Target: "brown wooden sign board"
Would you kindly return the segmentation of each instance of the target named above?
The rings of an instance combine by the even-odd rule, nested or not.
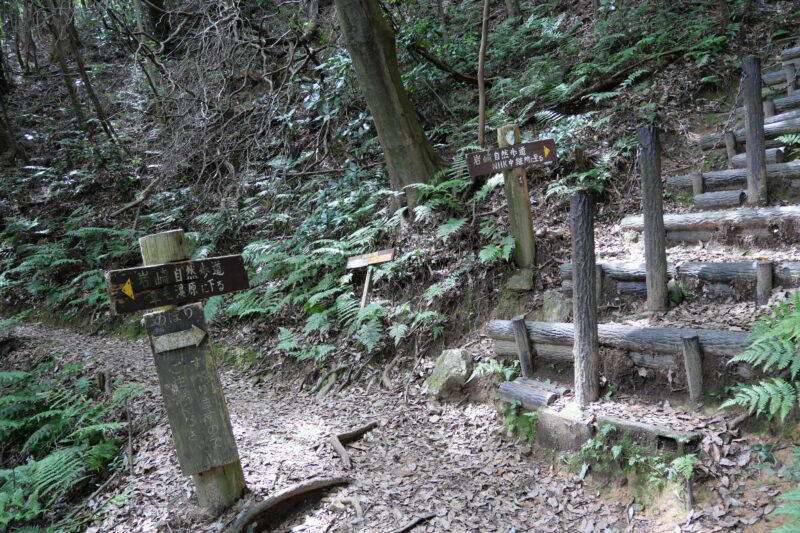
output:
[[[206,336],[196,345],[176,348],[162,353],[155,352],[157,339],[187,331],[207,330],[202,304],[191,304],[177,309],[143,315],[144,320],[152,345],[162,392],[182,472],[187,475],[197,474],[239,460],[229,416],[218,375]]]
[[[483,152],[474,152],[467,155],[467,163],[470,176],[479,176],[516,168],[527,167],[546,162],[557,161],[556,146],[553,139],[542,140],[512,145],[502,148],[493,149]]]
[[[107,271],[105,276],[114,312],[120,314],[150,309],[162,306],[197,301],[217,295],[248,289],[249,283],[241,255],[231,255],[198,260],[169,263],[153,266]]]
[[[390,261],[394,259],[395,249],[393,248],[372,253],[353,256],[348,258],[346,268],[349,269],[358,268],[366,266]]]

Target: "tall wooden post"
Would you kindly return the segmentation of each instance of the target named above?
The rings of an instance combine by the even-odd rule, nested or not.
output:
[[[766,168],[764,127],[764,117],[762,91],[761,63],[759,57],[751,56],[743,59],[743,82],[745,106],[746,150],[747,172],[747,202],[751,205],[766,205],[768,201],[768,188]]]
[[[532,211],[525,172],[524,168],[515,168],[503,171],[504,183],[509,209],[509,219],[511,227],[511,232],[515,242],[514,256],[516,265],[520,268],[532,269],[535,264],[535,239],[532,218]],[[521,139],[519,127],[513,124],[501,127],[497,130],[498,144],[501,149],[519,143]]]
[[[167,306],[145,315],[144,319],[153,352],[161,389],[182,471],[192,476],[200,505],[217,513],[239,499],[245,488],[245,482],[218,373],[209,345],[202,304],[192,304],[181,307]],[[188,242],[181,229],[142,237],[139,241],[143,261],[145,266],[188,260]]]
[[[647,307],[649,311],[664,311],[668,309],[667,267],[666,256],[666,236],[663,218],[663,187],[661,179],[661,148],[657,129],[652,124],[638,129],[638,135],[640,146],[640,167],[642,178],[642,195],[644,227],[647,297]]]
[[[594,234],[594,201],[591,193],[586,191],[573,194],[570,201],[570,221],[572,244],[573,284],[574,360],[574,385],[576,402],[581,406],[585,406],[599,398],[599,347],[598,343],[595,257]]]

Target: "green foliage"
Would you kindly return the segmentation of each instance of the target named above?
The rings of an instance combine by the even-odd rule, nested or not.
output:
[[[467,382],[477,377],[487,374],[494,374],[500,377],[505,381],[509,381],[513,379],[519,374],[520,364],[518,360],[509,361],[492,358],[487,361],[483,361],[477,364]]]
[[[771,418],[778,415],[783,421],[798,401],[800,391],[798,387],[797,376],[800,371],[800,354],[798,350],[798,339],[800,339],[800,293],[795,293],[790,301],[776,303],[772,310],[772,316],[764,314],[756,324],[750,337],[750,344],[745,351],[732,358],[729,364],[743,362],[756,367],[761,366],[763,371],[782,372],[786,376],[766,379],[756,384],[738,386],[734,392],[734,396],[723,403],[722,408],[736,405],[744,407],[752,414],[765,415]]]
[[[0,526],[19,525],[35,520],[45,513],[52,512],[53,506],[83,480],[99,475],[109,462],[115,458],[119,450],[118,432],[126,424],[115,421],[120,407],[141,392],[141,386],[131,384],[118,386],[112,398],[97,398],[89,379],[80,376],[83,367],[76,365],[64,365],[57,374],[53,373],[57,363],[54,357],[29,372],[0,371],[0,445],[22,462],[19,466],[0,470]]]
[[[670,475],[674,478],[687,480],[691,479],[695,467],[698,461],[696,454],[687,454],[676,458],[670,463]]]
[[[509,436],[516,435],[524,442],[530,443],[535,441],[538,422],[538,412],[534,411],[523,411],[522,404],[518,401],[513,401],[508,407],[504,409],[504,422]]]

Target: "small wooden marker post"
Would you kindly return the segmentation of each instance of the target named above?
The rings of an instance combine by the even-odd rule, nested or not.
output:
[[[642,180],[642,195],[644,227],[647,298],[647,310],[652,311],[666,311],[668,307],[667,266],[666,257],[666,235],[663,218],[663,187],[661,179],[661,149],[658,131],[653,125],[647,125],[638,130],[641,154],[640,161]]]
[[[515,242],[514,256],[517,267],[521,269],[532,269],[535,264],[535,239],[532,218],[532,210],[524,168],[548,161],[556,161],[556,144],[550,139],[524,143],[520,143],[521,136],[518,125],[506,125],[497,130],[499,148],[483,152],[471,153],[467,155],[467,163],[470,176],[477,176],[503,171],[505,190],[509,207],[509,220],[511,227],[511,233]]]
[[[113,310],[120,313],[157,308],[156,312],[145,314],[144,318],[182,473],[192,476],[200,505],[216,513],[229,506],[240,497],[246,486],[227,408],[215,363],[208,342],[207,328],[202,304],[188,302],[248,288],[248,282],[241,256],[218,257],[188,262],[188,243],[181,229],[141,237],[140,246],[145,267],[111,271],[105,273]],[[178,307],[172,304],[188,304]]]
[[[702,396],[703,375],[702,372],[702,357],[698,335],[685,335],[681,336],[684,365],[690,397],[693,407],[697,407],[700,403]]]
[[[346,269],[353,269],[367,266],[366,276],[359,308],[363,308],[369,303],[372,287],[372,278],[373,270],[371,265],[387,262],[393,260],[395,255],[395,249],[393,248],[376,252],[349,257],[347,260]]]
[[[765,149],[763,98],[761,88],[762,84],[761,63],[759,57],[751,56],[745,58],[743,62],[746,142],[747,178],[747,203],[751,205],[758,205],[765,206],[768,202],[768,190]]]
[[[773,287],[773,262],[768,260],[760,260],[756,262],[756,304],[760,306],[768,304]]]
[[[787,96],[793,96],[796,90],[796,65],[793,63],[784,63],[784,69],[786,73],[786,78]]]

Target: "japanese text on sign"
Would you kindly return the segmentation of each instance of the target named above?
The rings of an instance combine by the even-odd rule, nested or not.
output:
[[[474,152],[467,155],[467,163],[470,175],[475,176],[517,168],[531,166],[537,164],[556,160],[556,151],[555,142],[551,139],[543,140],[513,145],[507,147],[489,150],[485,152]]]

